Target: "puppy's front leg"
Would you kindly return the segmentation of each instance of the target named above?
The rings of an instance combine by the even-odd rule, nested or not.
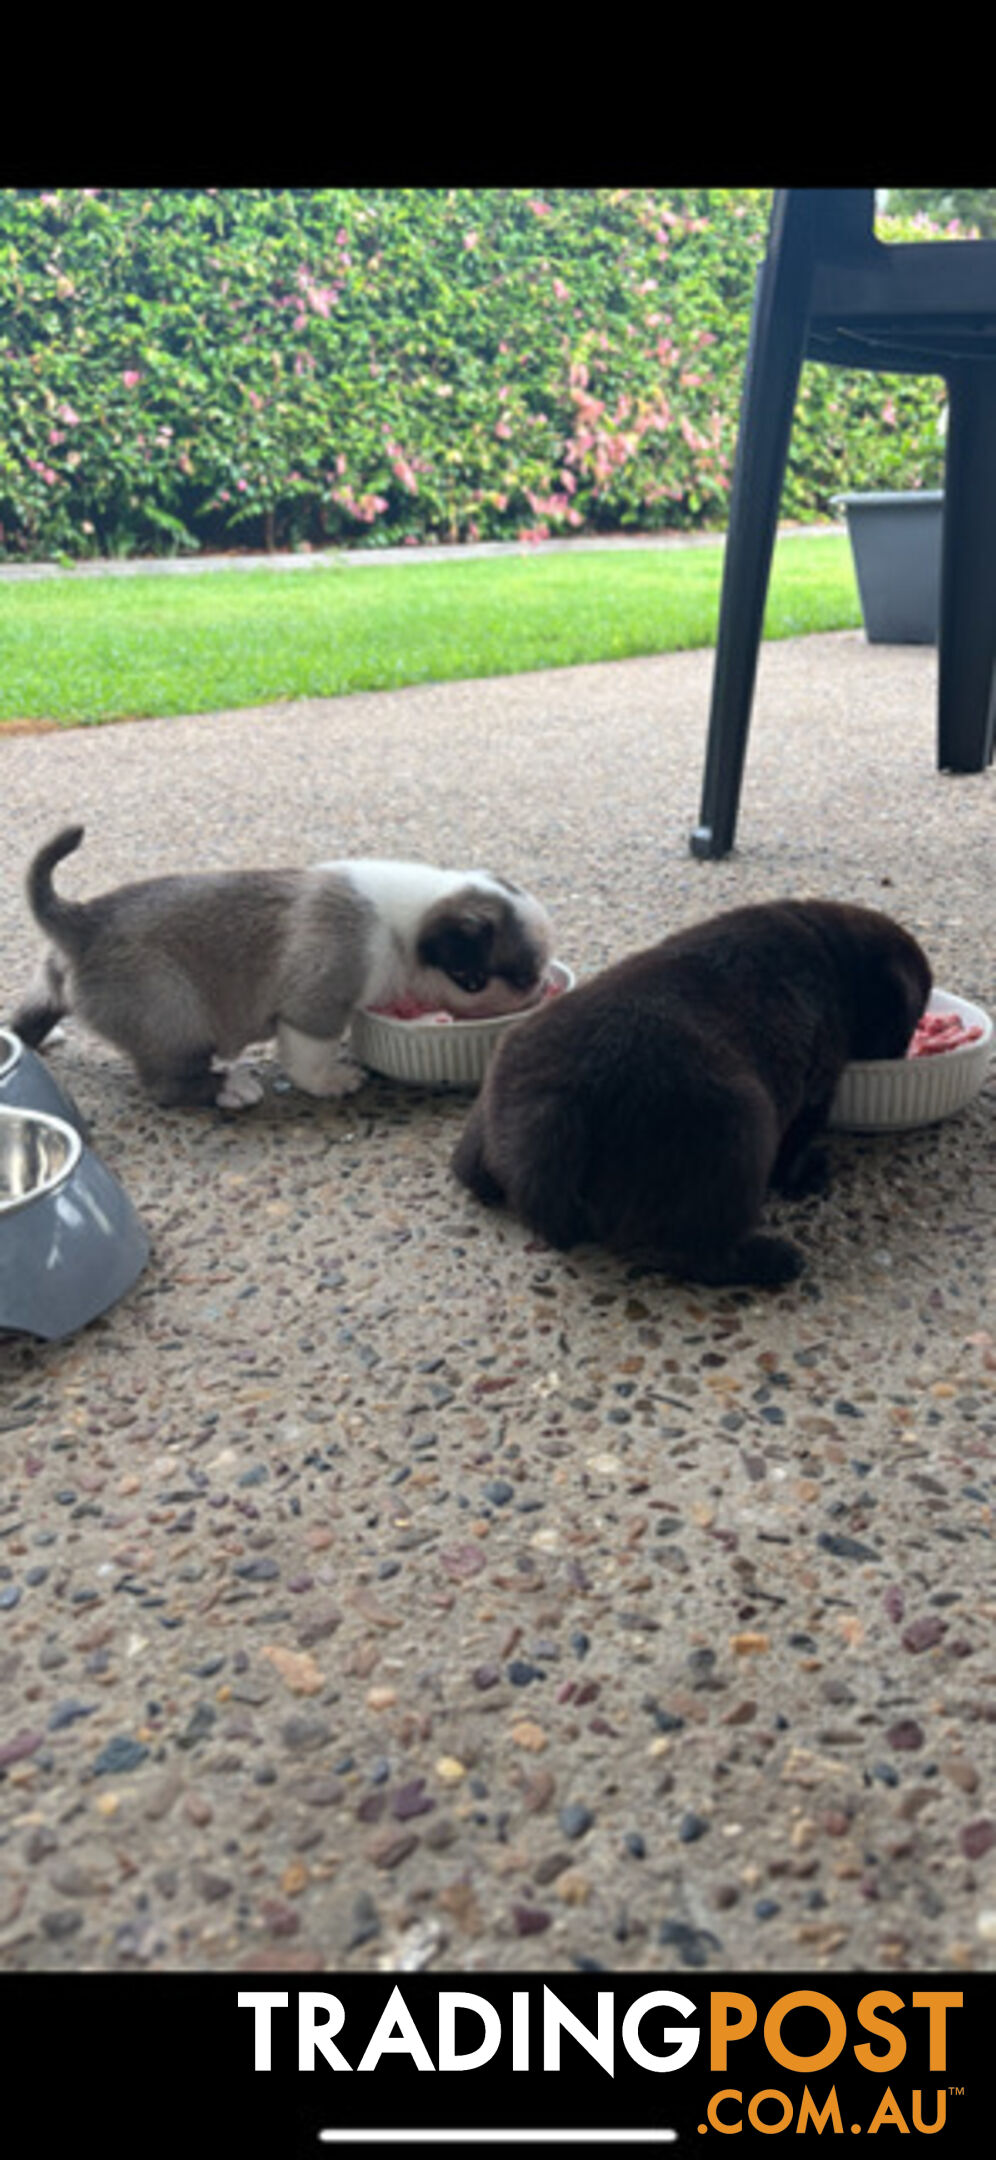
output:
[[[282,1021],[277,1026],[278,1053],[284,1069],[294,1084],[310,1095],[323,1098],[334,1098],[351,1094],[364,1084],[367,1075],[361,1068],[347,1061],[340,1037],[331,1040],[312,1037]]]
[[[826,1191],[830,1178],[830,1159],[827,1147],[822,1143],[829,1112],[829,1101],[805,1109],[784,1135],[771,1174],[770,1185],[788,1198],[797,1199],[821,1194]]]

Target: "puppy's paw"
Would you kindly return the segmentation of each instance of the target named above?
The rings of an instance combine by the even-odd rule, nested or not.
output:
[[[251,1107],[263,1099],[265,1089],[255,1074],[247,1066],[235,1066],[226,1070],[219,1078],[219,1085],[214,1099],[218,1108],[237,1110]]]
[[[328,1083],[324,1092],[328,1095],[352,1095],[368,1081],[362,1065],[348,1065],[344,1062],[334,1074],[328,1074]]]
[[[367,1072],[346,1056],[339,1038],[326,1039],[311,1037],[281,1021],[276,1032],[279,1060],[292,1083],[306,1093],[316,1098],[335,1098],[348,1096],[365,1084]]]
[[[775,1236],[761,1233],[745,1238],[732,1257],[737,1269],[735,1280],[764,1287],[776,1287],[796,1279],[803,1270],[805,1263],[800,1249],[788,1240]]]
[[[306,1081],[292,1073],[292,1077],[305,1095],[314,1095],[318,1102],[333,1102],[341,1095],[352,1095],[365,1084],[367,1077],[362,1065],[348,1065],[344,1057],[335,1065],[328,1065],[321,1075],[311,1071]]]

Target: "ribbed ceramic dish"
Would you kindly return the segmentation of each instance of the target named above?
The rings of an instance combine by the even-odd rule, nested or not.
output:
[[[981,1007],[940,989],[933,990],[927,1011],[956,1014],[966,1026],[979,1025],[984,1031],[978,1040],[936,1054],[909,1059],[854,1062],[846,1067],[833,1102],[829,1121],[832,1126],[859,1132],[874,1132],[909,1129],[936,1122],[960,1110],[978,1093],[984,1083],[994,1046],[992,1018]]]
[[[351,1027],[351,1047],[359,1062],[390,1078],[420,1086],[475,1090],[482,1080],[490,1058],[503,1034],[539,1008],[534,1007],[489,1019],[465,1021],[405,1020],[361,1008],[354,1014]],[[550,961],[548,974],[564,993],[573,987],[575,978],[571,969],[557,959]]]

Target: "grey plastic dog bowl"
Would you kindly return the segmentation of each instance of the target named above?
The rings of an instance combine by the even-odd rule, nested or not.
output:
[[[32,1109],[0,1107],[0,1332],[18,1332],[54,1341],[77,1330],[118,1300],[133,1284],[149,1257],[147,1237],[122,1187],[66,1119]]]
[[[841,494],[832,500],[845,509],[865,629],[869,642],[932,644],[938,643],[944,491],[913,490]]]
[[[84,1140],[89,1137],[86,1122],[68,1091],[60,1086],[41,1057],[25,1045],[13,1030],[0,1027],[0,1106],[34,1109],[63,1118],[76,1129]]]

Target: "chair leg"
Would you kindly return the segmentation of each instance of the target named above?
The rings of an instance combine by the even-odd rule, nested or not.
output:
[[[986,362],[953,368],[949,377],[950,406],[946,464],[942,554],[938,684],[938,768],[961,772],[981,772],[992,759],[996,726],[996,364]]]
[[[805,215],[777,230],[777,210],[769,250],[757,282],[740,416],[730,516],[725,553],[700,818],[690,840],[692,853],[704,859],[726,855],[733,845],[777,519],[806,336],[812,256],[809,222]]]

